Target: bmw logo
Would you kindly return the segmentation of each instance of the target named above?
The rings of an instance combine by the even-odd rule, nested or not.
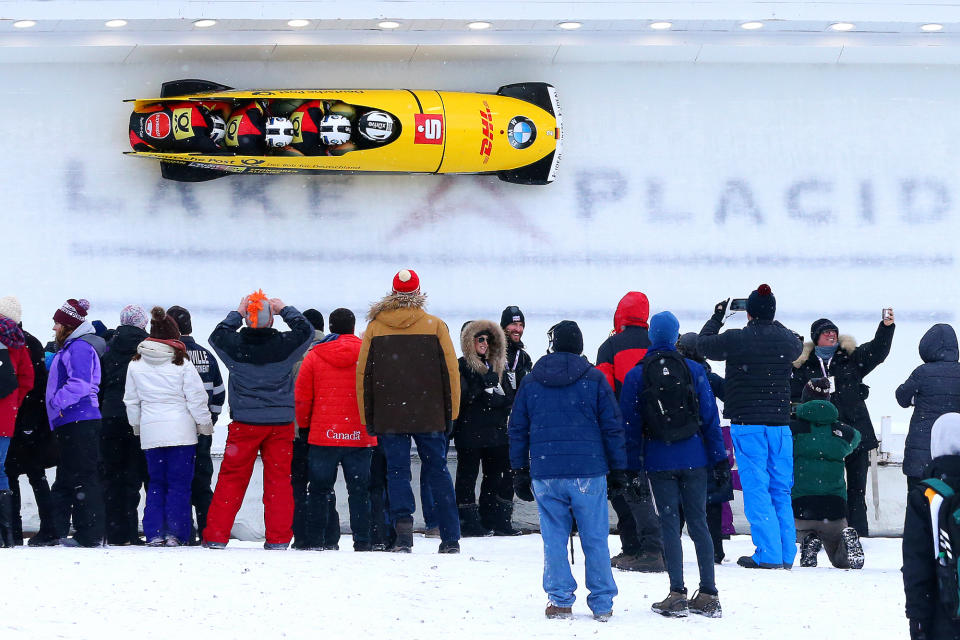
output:
[[[515,149],[524,149],[532,145],[536,138],[536,128],[533,122],[529,119],[523,116],[516,116],[509,121],[507,132],[509,142]]]

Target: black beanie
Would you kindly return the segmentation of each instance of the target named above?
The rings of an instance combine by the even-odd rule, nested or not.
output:
[[[314,330],[322,332],[324,331],[324,318],[321,312],[315,309],[309,309],[303,312],[303,316],[308,320],[314,329]]]
[[[329,320],[329,328],[332,333],[343,335],[350,335],[354,333],[355,327],[355,315],[349,309],[343,308],[339,308],[330,313]]]
[[[525,325],[525,320],[524,315],[518,306],[512,305],[505,308],[502,313],[500,322],[501,328],[506,328],[510,323],[519,322]]]
[[[839,330],[833,322],[825,318],[821,318],[812,323],[811,328],[811,337],[815,346],[818,340],[818,339],[822,333],[828,330],[839,332]]]
[[[188,335],[192,334],[192,325],[191,316],[188,310],[180,306],[175,305],[169,308],[166,313],[173,318],[178,326],[179,330],[182,335]]]
[[[565,320],[554,325],[548,332],[548,337],[550,341],[550,345],[553,352],[564,352],[579,355],[583,353],[583,338],[582,333],[578,325],[574,321]]]
[[[828,378],[814,378],[809,380],[804,386],[801,395],[801,402],[807,402],[813,400],[830,400],[830,383]]]
[[[776,300],[769,285],[767,284],[761,284],[758,288],[751,293],[747,302],[747,313],[753,318],[770,321],[774,319],[776,308]]]

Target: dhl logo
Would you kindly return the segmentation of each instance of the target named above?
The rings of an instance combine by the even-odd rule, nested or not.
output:
[[[493,142],[493,129],[492,114],[488,103],[485,99],[483,102],[484,108],[480,113],[483,128],[482,133],[483,137],[480,148],[480,154],[483,159],[484,165],[489,161],[492,150]]]

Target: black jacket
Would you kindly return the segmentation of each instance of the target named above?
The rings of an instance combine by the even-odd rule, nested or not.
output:
[[[101,379],[99,391],[100,409],[104,422],[101,433],[106,436],[126,435],[128,430],[126,407],[123,401],[127,370],[132,358],[137,352],[138,345],[149,336],[147,332],[135,326],[121,325],[108,345],[108,349],[101,360]],[[119,429],[123,433],[116,433]]]
[[[698,348],[707,359],[726,361],[724,389],[724,417],[738,424],[787,426],[790,419],[790,378],[793,363],[801,354],[802,344],[794,333],[777,322],[753,318],[744,329],[732,329],[719,333],[722,321],[711,317],[699,333]]]
[[[460,406],[454,434],[457,449],[502,446],[508,445],[507,422],[515,394],[506,395],[506,336],[497,323],[487,320],[476,320],[465,324],[461,332],[461,349],[463,356],[458,359],[460,383]],[[484,356],[477,354],[474,337],[483,333],[487,335],[487,350]]]
[[[514,343],[507,337],[506,368],[503,378],[502,385],[511,406],[518,390],[523,379],[532,369],[533,363],[531,358],[524,348],[522,341],[518,343]],[[515,373],[515,385],[510,383],[509,375],[510,372]]]
[[[222,410],[226,396],[226,391],[217,361],[211,352],[197,343],[192,336],[182,336],[181,340],[186,348],[188,356],[198,372],[208,396],[208,407],[210,411],[213,423],[215,425]]]
[[[45,364],[44,348],[36,337],[23,330],[34,372],[34,387],[24,398],[17,415],[14,435],[11,441],[5,464],[6,473],[13,478],[33,470],[53,467],[57,465],[59,456],[57,444],[49,425],[45,405],[45,392],[48,374]]]
[[[902,570],[905,595],[906,618],[920,621],[928,627],[927,640],[960,640],[960,623],[950,620],[938,600],[938,584],[934,554],[932,526],[929,502],[924,494],[925,487],[921,485],[909,493],[908,497],[902,544],[903,565]],[[930,464],[924,477],[940,478],[956,490],[960,490],[960,456],[949,455],[936,458]]]
[[[824,363],[816,356],[813,343],[806,343],[801,357],[795,362],[791,389],[792,401],[800,402],[803,388],[810,379],[824,377],[824,371],[835,379],[836,390],[829,399],[839,410],[839,420],[857,429],[861,435],[861,442],[857,450],[871,450],[877,448],[879,444],[865,401],[869,394],[869,387],[863,383],[863,378],[885,360],[890,351],[895,325],[887,326],[880,322],[873,340],[858,346],[848,337],[841,335],[836,353],[828,363]]]
[[[960,352],[955,331],[949,324],[936,324],[925,333],[919,344],[920,355],[925,363],[914,370],[906,381],[896,389],[896,399],[902,407],[914,406],[904,450],[903,474],[912,477],[922,477],[925,465],[931,460],[930,443],[932,427],[935,420],[946,412],[960,412]]]

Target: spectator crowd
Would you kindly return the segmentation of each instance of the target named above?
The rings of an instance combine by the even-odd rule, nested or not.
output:
[[[262,460],[265,549],[338,550],[341,532],[334,485],[342,468],[354,552],[411,552],[417,506],[411,474],[412,446],[421,460],[419,492],[426,537],[439,538],[439,554],[460,553],[460,537],[517,536],[513,500],[536,501],[544,550],[543,585],[549,618],[571,617],[576,588],[565,550],[572,531],[578,534],[586,561],[587,604],[597,620],[610,619],[617,590],[613,569],[667,574],[669,594],[651,608],[667,617],[723,615],[713,567],[725,560],[723,542],[733,531],[730,502],[739,488],[755,551],[735,561],[746,570],[778,570],[817,566],[820,550],[836,568],[861,569],[865,561],[861,539],[869,535],[865,497],[870,455],[879,445],[865,401],[870,391],[863,379],[887,359],[895,330],[893,309],[886,309],[872,339],[859,345],[825,317],[812,322],[808,341],[776,320],[776,297],[763,283],[744,300],[746,327],[722,330],[733,311],[722,300],[699,331],[681,334],[678,319],[666,309],[651,316],[647,295],[629,291],[615,309],[612,331],[591,363],[583,353],[584,338],[577,323],[564,319],[550,328],[548,353],[535,361],[524,348],[525,315],[517,305],[506,306],[498,320],[478,318],[461,326],[458,358],[446,323],[429,313],[417,273],[407,268],[395,274],[389,293],[370,307],[361,336],[352,310],[338,307],[325,318],[318,310],[301,311],[260,291],[245,296],[209,334],[210,351],[194,339],[191,314],[185,307],[124,307],[114,330],[91,318],[88,301],[72,297],[52,314],[54,339],[45,346],[21,326],[21,306],[15,297],[0,298],[0,547],[24,544],[19,477],[25,474],[34,493],[41,527],[27,542],[30,547],[123,545],[226,547],[258,457]],[[904,535],[904,580],[912,640],[960,637],[960,589],[949,541],[960,523],[960,356],[953,327],[937,323],[918,344],[922,363],[895,392],[901,406],[914,407],[903,464],[909,492]],[[226,404],[229,415],[225,450],[215,484],[210,450],[214,428]],[[697,555],[698,589],[690,596],[684,578],[681,532],[685,526]],[[622,552],[610,558],[608,503],[615,511]],[[447,469],[450,445],[457,451],[455,476]],[[44,470],[56,467],[56,479],[50,487]],[[273,326],[280,316],[288,330]]]

